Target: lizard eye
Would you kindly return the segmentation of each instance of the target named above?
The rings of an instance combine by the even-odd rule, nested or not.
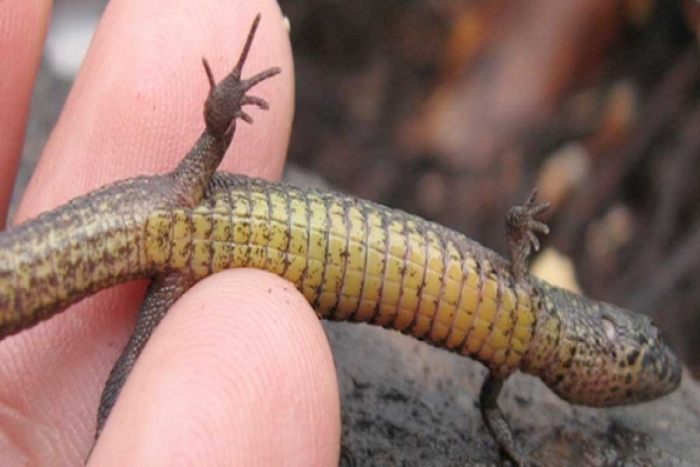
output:
[[[602,323],[603,327],[606,337],[611,341],[616,340],[618,335],[616,327],[613,321],[608,317],[602,317]]]

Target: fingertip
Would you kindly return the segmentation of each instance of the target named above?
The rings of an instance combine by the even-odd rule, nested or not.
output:
[[[304,299],[291,284],[271,274],[255,270],[230,270],[204,280],[182,297],[157,329],[124,388],[95,452],[95,459],[115,465],[172,465],[176,460],[179,465],[337,465],[340,433],[339,396],[332,355],[320,323]]]

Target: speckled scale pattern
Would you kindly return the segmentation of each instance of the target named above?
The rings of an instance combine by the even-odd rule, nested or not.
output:
[[[252,267],[272,272],[292,282],[303,294],[321,318],[372,323],[396,330],[481,361],[497,373],[506,375],[517,368],[531,341],[536,318],[529,291],[515,284],[504,259],[460,234],[407,213],[341,194],[306,189],[229,174],[216,173],[203,202],[193,210],[182,208],[152,211],[145,226],[148,261],[159,266],[161,273],[188,268],[199,278],[230,267]]]
[[[153,269],[146,261],[143,238],[143,227],[152,203],[157,199],[152,188],[159,186],[152,178],[143,177],[121,182],[76,199],[58,209],[44,214],[33,220],[8,230],[0,236],[0,336],[11,334],[27,325],[43,319],[96,291],[127,280],[152,275]]]
[[[175,206],[195,206],[203,197],[209,178],[203,172],[212,174],[226,149],[227,143],[204,132],[172,173],[164,175],[143,176],[117,182],[94,191],[0,234],[0,338],[13,334],[49,317],[85,297],[105,288],[134,279],[154,276],[156,268],[146,255],[146,220],[154,209],[171,209]]]

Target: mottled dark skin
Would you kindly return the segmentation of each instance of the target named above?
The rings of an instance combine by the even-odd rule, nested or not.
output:
[[[506,457],[520,467],[532,462],[521,452],[498,405],[498,396],[507,377],[518,369],[538,376],[564,400],[577,404],[603,406],[640,402],[665,395],[680,385],[680,363],[659,337],[655,326],[648,319],[609,304],[593,301],[547,284],[528,273],[528,256],[540,246],[535,233],[547,233],[548,227],[534,218],[549,205],[534,205],[535,191],[524,204],[510,209],[506,222],[511,262],[463,235],[404,212],[336,193],[311,190],[224,173],[214,173],[234,135],[237,120],[253,121],[242,109],[246,104],[267,108],[266,101],[246,94],[253,86],[281,71],[274,67],[243,81],[240,75],[259,21],[256,17],[236,68],[217,85],[207,61],[203,62],[211,88],[204,107],[205,132],[171,174],[130,179],[104,187],[0,234],[0,338],[26,329],[99,290],[137,278],[152,278],[137,320],[135,330],[108,378],[98,412],[96,436],[100,433],[123,386],[145,344],[172,304],[200,278],[232,265],[235,258],[215,264],[214,248],[245,248],[241,265],[263,268],[286,277],[294,259],[304,258],[299,288],[322,318],[364,321],[400,331],[483,362],[490,370],[480,394],[481,412],[486,425]],[[257,235],[241,240],[213,238],[214,210],[220,225],[230,221],[225,236],[251,229]],[[365,298],[365,285],[379,276],[379,298],[365,300],[369,311],[360,312],[361,300],[350,306],[347,298]],[[357,279],[346,273],[351,259],[362,282],[361,292],[338,293]],[[321,297],[322,285],[313,274],[321,270],[324,280],[342,269],[339,280]],[[400,298],[415,298],[415,304],[402,308],[390,300],[392,286]],[[439,287],[430,300],[426,299],[429,277],[438,277]],[[199,226],[198,244],[207,254],[193,254],[192,236]],[[190,236],[188,241],[174,235],[177,218],[182,223],[178,231]],[[305,240],[291,251],[293,233]],[[316,252],[314,267],[309,266],[312,246],[323,253]],[[428,270],[428,252],[439,270]],[[419,311],[426,302],[424,311],[435,305],[431,317]],[[369,234],[371,222],[376,222],[376,237]],[[254,214],[249,206],[256,198],[259,202]],[[441,327],[449,330],[445,334],[433,333]],[[370,249],[379,259],[370,262]],[[450,312],[446,303],[456,300]]]

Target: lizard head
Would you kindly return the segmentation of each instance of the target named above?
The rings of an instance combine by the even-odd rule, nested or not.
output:
[[[655,324],[647,317],[606,303],[593,301],[574,293],[553,287],[538,281],[535,287],[539,290],[544,314],[538,321],[534,336],[532,349],[524,361],[524,370],[539,376],[560,398],[572,403],[598,407],[619,405],[646,401],[665,395],[678,387],[681,380],[681,365],[677,358],[661,338]]]

